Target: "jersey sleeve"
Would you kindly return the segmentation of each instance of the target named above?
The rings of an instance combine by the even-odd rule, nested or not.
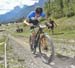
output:
[[[46,16],[44,12],[43,14],[42,12],[41,17],[45,17]]]
[[[27,15],[27,19],[30,19],[35,16],[35,13],[33,11],[31,12]]]

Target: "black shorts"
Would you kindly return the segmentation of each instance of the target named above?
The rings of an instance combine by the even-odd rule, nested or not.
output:
[[[36,26],[40,23],[39,22],[38,20],[33,20],[29,19],[29,23],[31,23]],[[30,28],[30,29],[34,29],[36,27],[33,26],[31,27]]]
[[[53,30],[54,28],[54,26],[48,26],[48,30],[49,29]]]

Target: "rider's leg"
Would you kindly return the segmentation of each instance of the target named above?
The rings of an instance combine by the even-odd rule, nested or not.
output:
[[[51,27],[52,35],[54,34],[54,27]]]
[[[32,33],[32,29],[30,29],[30,40],[29,38],[30,42],[30,48],[32,52],[33,50],[33,38]]]
[[[48,50],[47,43],[47,41],[44,35],[41,35],[40,42],[41,42],[41,46],[42,46],[44,50]]]
[[[34,48],[34,46],[35,34],[34,29],[31,29],[30,32],[31,32],[30,37],[31,37],[31,41],[30,45],[32,52]]]

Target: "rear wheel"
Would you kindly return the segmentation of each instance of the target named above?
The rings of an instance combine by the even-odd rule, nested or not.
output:
[[[48,63],[49,63],[53,60],[54,56],[54,47],[53,42],[49,35],[42,35],[39,42],[39,51],[41,54],[41,58],[43,62]]]

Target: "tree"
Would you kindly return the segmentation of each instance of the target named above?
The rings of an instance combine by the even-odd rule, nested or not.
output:
[[[64,16],[70,17],[74,15],[75,13],[75,6],[74,8],[75,4],[75,0],[48,0],[48,2],[46,2],[45,6],[45,10],[47,14],[48,18],[50,16],[57,18],[60,18]]]
[[[51,10],[50,5],[51,7],[50,3],[51,5],[51,0],[47,0],[49,1],[45,3],[45,10],[48,18],[51,14]]]

